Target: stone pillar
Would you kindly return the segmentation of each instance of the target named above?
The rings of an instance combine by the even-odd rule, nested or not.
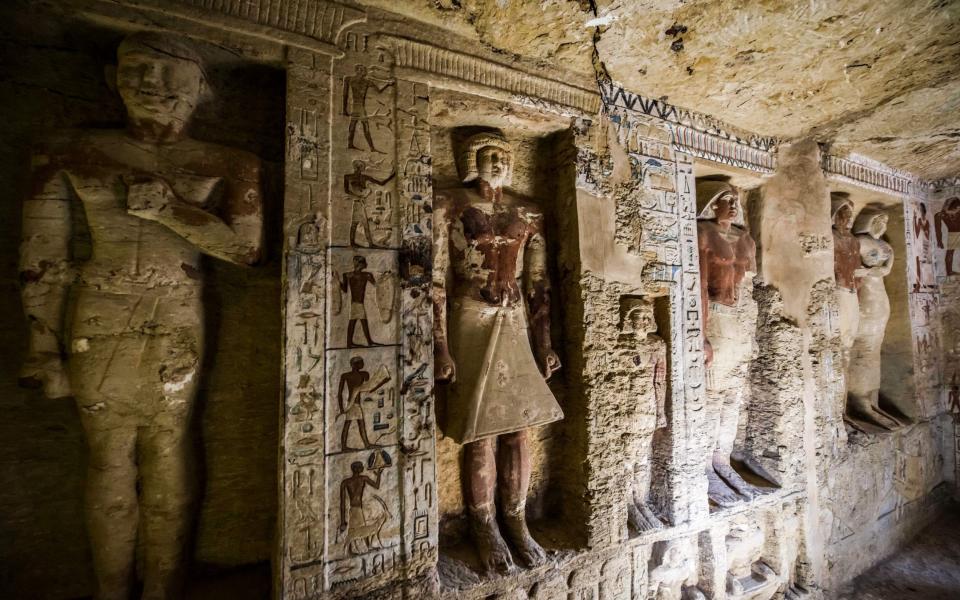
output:
[[[431,260],[432,203],[428,86],[396,78],[392,53],[374,34],[356,28],[343,36],[341,59],[291,50],[289,64],[285,226],[286,238],[286,395],[281,457],[283,498],[279,538],[279,593],[283,598],[359,597],[390,584],[393,595],[418,578],[429,587],[437,557],[438,529],[434,438],[432,316],[429,292]]]

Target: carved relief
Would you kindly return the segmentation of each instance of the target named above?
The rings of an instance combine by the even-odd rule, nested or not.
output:
[[[937,247],[945,252],[944,256],[943,271],[946,277],[952,277],[957,271],[954,259],[956,252],[960,247],[960,197],[953,196],[943,202],[943,209],[934,214],[934,230]]]
[[[30,347],[20,381],[41,388],[48,397],[75,396],[90,450],[86,511],[99,597],[127,597],[132,590],[137,533],[143,533],[145,597],[180,597],[184,559],[193,513],[189,428],[203,359],[202,253],[241,265],[255,264],[261,254],[263,210],[257,157],[237,150],[190,139],[185,128],[207,85],[204,67],[193,46],[178,38],[156,33],[137,33],[126,38],[118,47],[117,89],[128,111],[127,130],[78,131],[47,142],[33,161],[33,195],[24,202],[24,228],[20,264],[24,306],[32,323]],[[77,197],[89,225],[93,251],[88,261],[71,262],[68,252],[71,236],[71,201]]]
[[[758,526],[749,524],[745,521],[739,521],[734,523],[726,537],[727,572],[726,597],[732,600],[768,600],[775,595],[780,585],[780,577],[761,557],[764,541],[764,531]]]
[[[677,539],[657,543],[654,550],[654,565],[649,571],[649,589],[647,597],[653,600],[702,600],[706,597],[697,585],[697,563],[691,556],[691,550],[689,540]]]

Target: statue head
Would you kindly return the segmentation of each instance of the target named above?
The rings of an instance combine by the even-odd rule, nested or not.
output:
[[[853,219],[853,203],[848,194],[844,192],[835,192],[831,194],[831,216],[834,228],[840,231],[847,231],[851,228]]]
[[[743,211],[740,201],[738,190],[725,180],[708,180],[697,181],[696,188],[697,201],[700,208],[698,215],[698,220],[714,221],[718,223],[735,225],[744,228]]]
[[[637,334],[649,334],[656,333],[657,327],[653,311],[653,304],[649,300],[643,299],[636,299],[627,310],[624,316],[624,329]]]
[[[192,115],[206,89],[206,77],[200,57],[188,42],[168,34],[153,32],[139,32],[126,37],[119,46],[117,52],[118,62],[116,79],[117,89],[131,118],[136,121],[155,123],[161,126],[182,129]]]
[[[947,212],[953,213],[960,212],[960,197],[951,197],[945,201],[944,210]]]
[[[878,240],[886,231],[888,222],[888,216],[881,206],[866,206],[859,214],[853,224],[853,233],[858,234],[867,234]]]
[[[487,132],[474,135],[467,139],[461,155],[461,167],[463,182],[468,183],[476,179],[482,180],[495,189],[511,184],[513,171],[512,152],[511,147],[500,134]]]

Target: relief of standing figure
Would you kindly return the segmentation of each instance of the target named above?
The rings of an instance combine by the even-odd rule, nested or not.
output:
[[[473,539],[484,569],[505,572],[513,567],[513,558],[501,533],[505,533],[524,564],[533,567],[545,561],[545,552],[529,533],[525,511],[531,468],[527,430],[563,418],[563,414],[546,381],[561,365],[550,341],[550,293],[542,212],[536,204],[504,189],[512,181],[512,147],[497,133],[480,133],[466,140],[460,163],[462,180],[476,187],[447,190],[437,195],[434,237],[435,264],[433,274],[435,372],[438,381],[449,382],[447,417],[444,434],[465,445],[463,465],[465,496]],[[499,490],[504,530],[498,524],[495,499]]]
[[[354,142],[358,123],[362,128],[364,137],[371,151],[383,154],[384,153],[376,148],[371,135],[366,104],[368,90],[372,88],[381,93],[394,84],[394,80],[384,80],[379,86],[377,79],[369,75],[367,67],[358,63],[355,67],[355,75],[346,77],[344,81],[343,104],[343,114],[350,117],[348,135],[348,149],[361,150]]]

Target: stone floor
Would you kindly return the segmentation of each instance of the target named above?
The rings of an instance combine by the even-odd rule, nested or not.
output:
[[[837,596],[837,600],[947,600],[960,599],[960,508],[955,508],[926,529],[912,542],[901,551],[858,577]]]

